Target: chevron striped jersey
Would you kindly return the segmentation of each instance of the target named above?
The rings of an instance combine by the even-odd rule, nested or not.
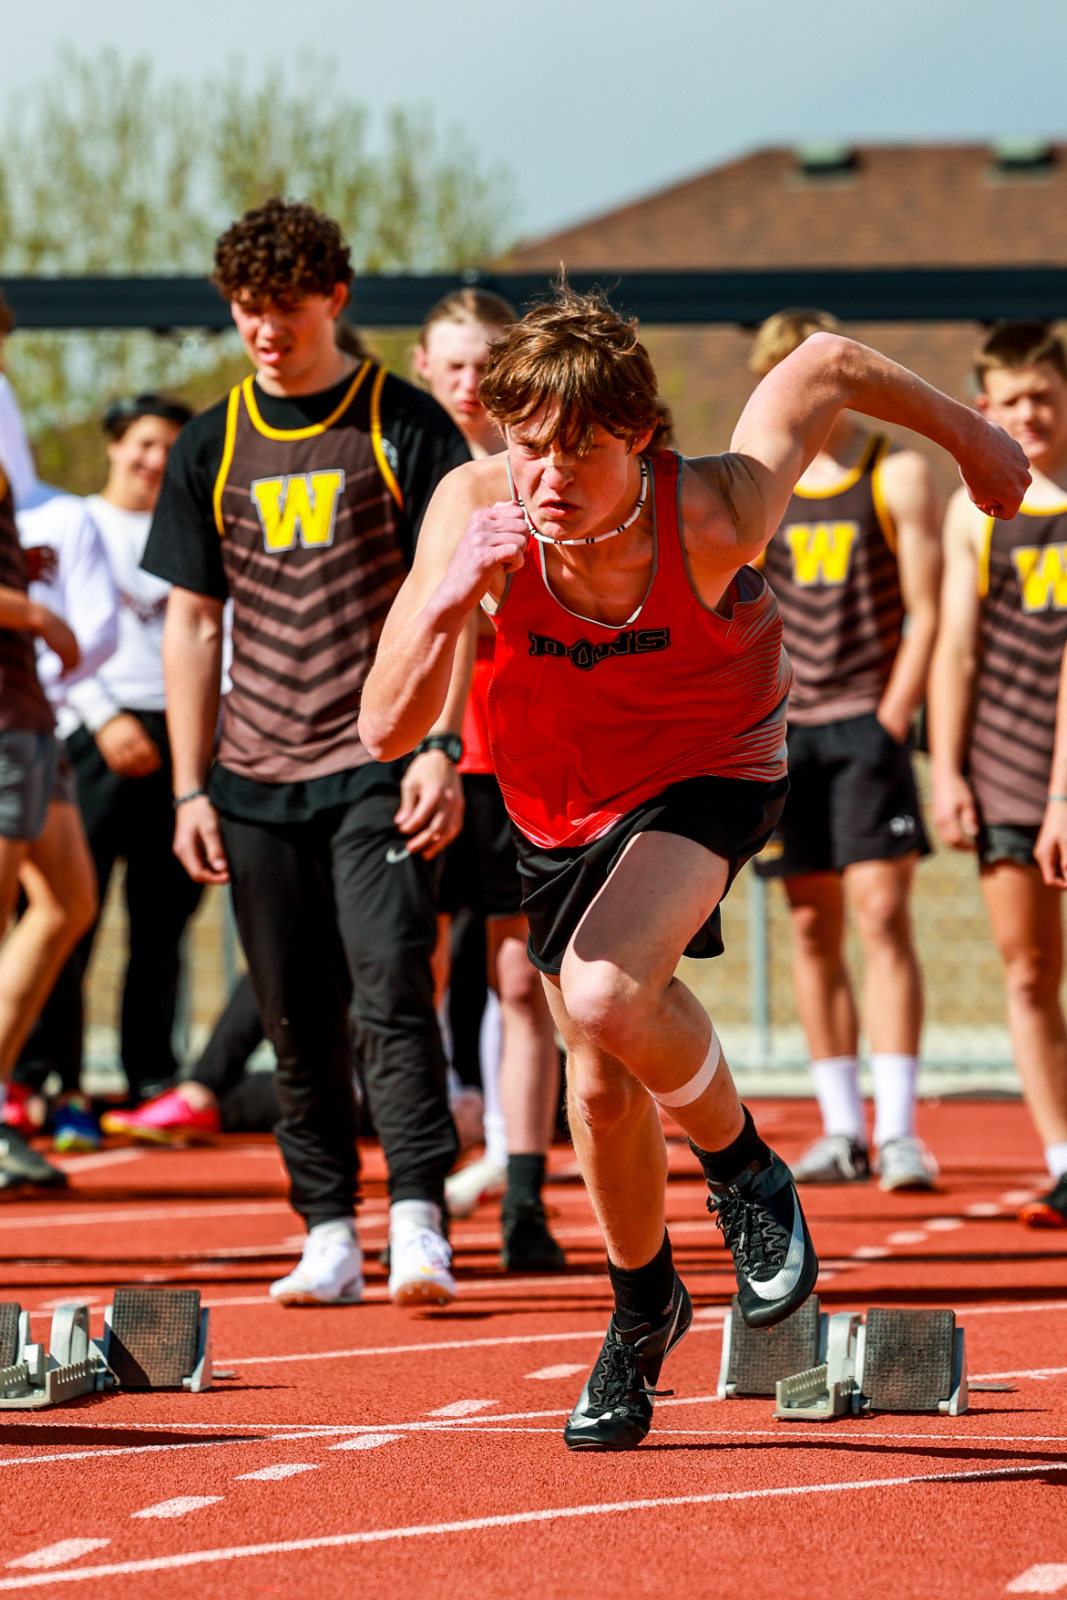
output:
[[[981,605],[979,632],[980,655],[968,760],[968,775],[981,817],[985,824],[1040,825],[1044,812],[1053,751],[1060,663],[1067,640],[1067,504],[1051,510],[1033,511],[1024,506],[1012,521],[987,520],[979,578]]]
[[[888,449],[887,440],[876,436],[869,440],[858,463],[834,490],[795,489],[782,522],[758,563],[780,604],[785,644],[795,674],[789,707],[789,723],[815,725],[874,712],[887,683],[902,635],[904,611],[897,564],[894,528],[881,493],[878,468]]]
[[[214,509],[227,585],[234,604],[232,690],[225,700],[219,764],[239,777],[274,784],[311,780],[362,765],[370,760],[356,733],[360,696],[386,616],[407,571],[396,532],[402,495],[380,433],[379,406],[385,371],[366,361],[358,368],[335,411],[322,422],[295,429],[272,428],[262,419],[251,377],[230,392],[222,464],[215,484]]]

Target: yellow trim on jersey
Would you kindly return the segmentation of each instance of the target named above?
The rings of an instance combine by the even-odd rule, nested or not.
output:
[[[1019,510],[1019,514],[1035,517],[1061,515],[1067,513],[1067,502],[1051,507],[1038,507],[1028,506],[1024,501]]]
[[[989,579],[991,540],[995,521],[994,517],[986,517],[983,538],[979,553],[978,596],[983,599],[987,596],[989,587]]]
[[[382,389],[388,373],[384,367],[378,371],[372,389],[370,407],[371,441],[378,467],[392,497],[401,511],[405,508],[403,493],[383,448],[380,408]]]
[[[875,434],[870,439],[853,469],[841,480],[830,487],[813,489],[803,488],[798,484],[794,488],[794,494],[805,499],[820,499],[833,497],[842,493],[857,483],[879,451],[888,449],[888,441]]]
[[[241,389],[239,384],[231,389],[228,401],[224,448],[222,460],[213,491],[213,503],[215,523],[220,538],[224,536],[224,527],[222,511],[222,496],[234,453],[237,422]]]
[[[897,535],[891,512],[886,501],[880,473],[880,469],[889,452],[889,441],[884,439],[874,461],[871,476],[871,487],[875,514],[881,531],[888,547],[893,555],[897,557]]]
[[[342,400],[331,414],[320,423],[293,430],[283,430],[272,427],[265,422],[259,412],[254,393],[254,375],[250,375],[243,383],[241,387],[250,419],[258,432],[270,439],[280,441],[296,441],[321,435],[337,422],[350,405],[372,364],[369,358],[360,366]]]

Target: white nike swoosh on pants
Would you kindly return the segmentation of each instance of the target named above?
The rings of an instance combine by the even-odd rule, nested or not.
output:
[[[392,846],[387,849],[386,854],[386,860],[388,864],[398,864],[408,859],[411,853],[406,846]]]
[[[803,1220],[797,1196],[793,1193],[794,1213],[792,1233],[785,1261],[782,1267],[772,1279],[762,1282],[748,1278],[748,1286],[754,1294],[766,1301],[785,1298],[795,1290],[803,1266],[805,1253]]]

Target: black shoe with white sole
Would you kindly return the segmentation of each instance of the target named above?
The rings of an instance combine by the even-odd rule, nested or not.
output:
[[[68,1181],[66,1173],[52,1165],[33,1149],[21,1134],[8,1125],[0,1123],[0,1188],[9,1188],[27,1184],[52,1187],[63,1187]]]
[[[771,1162],[761,1169],[755,1162],[730,1185],[709,1184],[708,1208],[716,1220],[734,1260],[740,1310],[747,1325],[766,1328],[786,1318],[813,1291],[818,1274],[818,1261],[791,1173],[778,1156],[771,1152]]]
[[[564,1441],[571,1450],[628,1450],[640,1445],[650,1429],[654,1396],[664,1392],[655,1388],[665,1356],[675,1347],[691,1326],[693,1313],[690,1297],[679,1277],[675,1274],[671,1306],[661,1325],[654,1328],[646,1323],[628,1332],[617,1329],[612,1316],[602,1349],[564,1430]]]

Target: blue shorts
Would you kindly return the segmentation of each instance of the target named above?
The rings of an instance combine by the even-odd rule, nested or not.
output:
[[[0,733],[0,836],[14,840],[36,840],[44,828],[49,806],[54,801],[71,804],[77,801],[76,784],[63,744],[55,735],[13,730]]]

